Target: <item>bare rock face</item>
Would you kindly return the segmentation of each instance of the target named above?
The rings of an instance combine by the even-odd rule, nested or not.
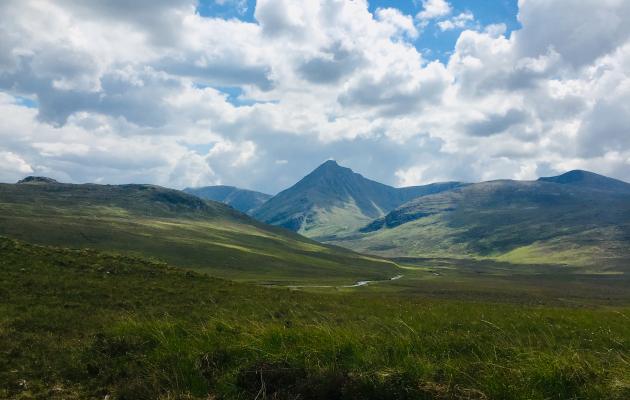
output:
[[[51,178],[46,177],[32,176],[27,176],[27,177],[23,179],[18,181],[17,184],[54,184],[59,183],[59,182]]]

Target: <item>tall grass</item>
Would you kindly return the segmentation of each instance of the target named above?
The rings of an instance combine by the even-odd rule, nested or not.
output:
[[[93,252],[50,249],[0,239],[0,352],[0,398],[81,399],[85,398],[136,399],[619,399],[630,399],[630,307],[554,307],[481,301],[440,300],[363,291],[323,295],[235,284],[141,260]]]
[[[120,321],[105,333],[98,346],[87,349],[91,359],[101,366],[103,382],[115,382],[120,396],[135,396],[137,388],[153,388],[152,396],[164,395],[164,387],[169,395],[184,394],[203,397],[209,392],[229,397],[266,396],[271,398],[424,398],[568,399],[577,398],[626,399],[630,393],[627,325],[619,320],[614,312],[598,310],[534,309],[503,305],[424,303],[411,306],[371,302],[368,307],[353,303],[351,307],[355,312],[371,313],[363,316],[348,316],[343,308],[332,314],[316,314],[309,318],[291,311],[267,317],[261,308],[261,315],[226,316],[185,328],[178,322],[169,319],[156,321],[133,318]],[[121,345],[127,350],[122,354],[115,352]],[[129,374],[129,366],[135,366],[136,372]]]

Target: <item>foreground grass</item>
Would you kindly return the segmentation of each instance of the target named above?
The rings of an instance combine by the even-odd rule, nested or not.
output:
[[[0,238],[0,398],[81,399],[85,398],[140,399],[214,398],[335,399],[432,399],[626,399],[630,397],[630,307],[545,307],[493,302],[457,301],[380,294],[367,291],[322,295],[237,284],[143,260],[90,251],[46,248]]]

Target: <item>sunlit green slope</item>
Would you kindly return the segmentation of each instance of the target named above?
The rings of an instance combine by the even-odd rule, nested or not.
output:
[[[385,278],[394,275],[396,267],[390,262],[365,257],[343,249],[320,244],[283,229],[264,225],[221,203],[206,201],[179,191],[148,185],[75,185],[35,181],[18,184],[0,184],[0,234],[37,243],[67,246],[76,248],[85,247],[136,254],[166,261],[178,266],[192,268],[235,279],[263,281],[339,281],[352,282],[359,279]]]
[[[584,179],[583,173],[563,178],[545,178],[538,181],[495,181],[480,183],[437,194],[422,197],[407,203],[336,243],[357,250],[376,254],[403,256],[488,257],[520,263],[565,263],[579,265],[599,265],[603,267],[611,263],[622,263],[630,258],[630,194],[626,190],[630,184],[591,174]]]

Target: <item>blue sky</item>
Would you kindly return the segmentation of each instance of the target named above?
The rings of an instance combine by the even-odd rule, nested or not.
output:
[[[453,9],[452,14],[457,15],[469,11],[474,15],[476,21],[480,27],[500,23],[505,24],[508,34],[520,26],[517,20],[518,6],[516,0],[484,0],[478,1],[455,0],[450,2]],[[440,30],[434,21],[428,25],[419,37],[413,43],[428,61],[437,59],[443,62],[447,62],[461,30],[457,29],[446,31]],[[408,1],[382,0],[384,1],[370,1],[369,5],[372,12],[379,8],[384,8],[388,7],[397,8],[406,14],[414,16],[422,9],[422,0]]]
[[[630,23],[630,0],[503,0],[489,1],[437,0],[394,1],[332,0],[149,0],[88,2],[21,0],[0,3],[0,181],[11,182],[30,174],[49,176],[65,182],[150,183],[173,187],[226,184],[273,193],[290,186],[330,157],[367,177],[398,187],[450,180],[477,181],[505,178],[528,180],[581,168],[630,181]]]
[[[449,2],[453,9],[452,15],[458,15],[465,12],[470,12],[474,15],[476,26],[481,27],[494,24],[504,24],[508,35],[514,30],[520,27],[517,19],[518,9],[517,0],[483,0],[479,1],[461,0],[454,0]],[[413,43],[428,61],[437,59],[443,62],[447,62],[461,30],[457,29],[446,31],[439,29],[435,20],[426,27],[422,33]],[[200,15],[219,18],[235,18],[245,21],[254,22],[255,0],[242,1],[228,0],[218,2],[214,0],[200,0],[197,9]],[[407,15],[414,16],[422,10],[422,0],[381,0],[377,1],[369,1],[369,10],[374,13],[378,8],[395,8]]]
[[[497,0],[463,1],[450,1],[453,8],[453,14],[457,15],[464,12],[469,11],[474,15],[475,20],[479,27],[495,24],[504,24],[506,27],[506,34],[508,35],[514,30],[519,28],[517,17],[518,9],[516,0]],[[452,52],[456,41],[459,36],[460,30],[441,31],[435,23],[431,23],[415,42],[416,47],[420,50],[427,59],[438,59],[444,62],[448,61],[448,57]],[[385,6],[389,6],[385,3],[399,3],[395,1],[383,2]],[[381,7],[381,5],[375,4],[371,7]],[[412,8],[409,12],[413,12]]]

